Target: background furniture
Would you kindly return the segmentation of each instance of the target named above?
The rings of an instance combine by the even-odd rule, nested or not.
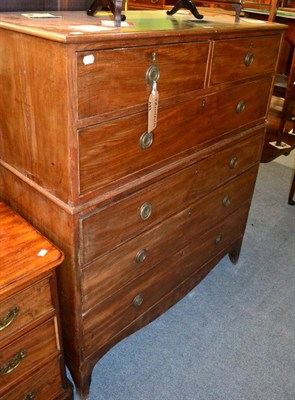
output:
[[[295,205],[294,192],[295,194],[295,172],[293,178],[291,185],[289,194],[288,203],[291,205]]]
[[[228,253],[234,263],[238,260],[262,149],[266,117],[283,27],[279,25],[252,23],[235,24],[231,16],[213,17],[212,29],[203,29],[190,22],[192,16],[163,17],[163,12],[152,11],[146,15],[136,12],[126,12],[128,27],[119,29],[104,27],[105,15],[95,18],[97,32],[88,30],[89,18],[85,13],[61,13],[63,19],[43,21],[1,14],[0,19],[0,51],[4,56],[0,62],[1,117],[0,156],[0,195],[64,250],[65,260],[58,276],[66,361],[81,397],[87,397],[93,366],[114,344],[160,315],[185,295]],[[156,85],[160,95],[156,128],[148,129],[147,101]]]
[[[266,132],[265,144],[263,150],[261,162],[268,162],[276,158],[281,155],[288,155],[295,147],[295,135],[290,135],[288,132],[293,129],[294,123],[292,116],[295,115],[294,105],[295,95],[294,85],[295,65],[294,43],[295,45],[295,14],[292,2],[287,3],[288,8],[282,7],[283,3],[277,0],[267,1],[256,2],[243,1],[243,11],[246,17],[283,23],[288,25],[288,29],[285,33],[284,40],[278,66],[273,93],[274,97],[271,105],[268,117],[269,125]],[[280,146],[285,142],[289,145],[287,147],[275,147],[269,143],[275,143]]]
[[[8,0],[10,1],[4,0],[0,0],[0,11],[45,11],[56,10],[60,9],[61,10],[86,10],[91,0]]]
[[[72,391],[66,378],[59,329],[59,312],[57,296],[55,269],[64,259],[61,252],[20,217],[13,212],[6,204],[0,201],[0,250],[1,258],[0,281],[0,400],[7,400],[31,399],[48,400],[72,399]]]

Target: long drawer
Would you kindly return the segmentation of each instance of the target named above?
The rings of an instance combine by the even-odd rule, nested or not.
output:
[[[14,385],[16,381],[31,373],[32,370],[37,368],[41,362],[60,350],[57,342],[55,320],[51,318],[50,320],[8,345],[1,349],[0,354],[0,393],[9,387]]]
[[[164,260],[155,268],[149,271],[93,309],[83,317],[84,323],[84,340],[83,351],[85,357],[89,356],[94,349],[98,349],[104,345],[115,335],[154,305],[164,296],[172,290],[184,280],[199,269],[206,262],[221,252],[235,241],[242,236],[246,222],[248,213],[248,204],[247,206],[235,212],[223,222],[195,240],[185,248],[179,252],[168,257]]]
[[[60,395],[64,392],[63,383],[61,377],[63,373],[59,357],[56,357],[49,363],[34,373],[27,379],[21,382],[16,385],[8,392],[1,396],[0,394],[0,400],[51,400],[61,398]]]
[[[195,164],[168,177],[157,183],[107,207],[98,209],[82,218],[80,222],[81,247],[82,251],[80,256],[81,264],[85,264],[100,256],[107,251],[119,245],[155,224],[173,214],[212,190],[219,185],[232,178],[259,161],[263,139],[263,133],[260,129],[256,135],[236,145],[223,150]]]
[[[265,78],[260,80],[230,88],[224,91],[180,103],[173,107],[160,109],[158,115],[158,124],[154,132],[147,132],[147,113],[142,113],[114,120],[88,128],[79,130],[79,158],[80,194],[82,195],[94,190],[104,192],[119,185],[125,184],[170,162],[177,156],[184,152],[191,151],[198,146],[206,142],[215,141],[221,136],[229,132],[242,127],[254,125],[265,117],[269,98],[269,92],[272,82],[272,78]]]
[[[279,51],[280,41],[280,35],[263,36],[238,39],[214,41],[214,47],[210,81],[210,85],[213,85],[226,82],[232,82],[241,79],[264,73],[271,73],[275,70],[278,51]]]
[[[175,44],[113,49],[111,50],[81,52],[77,53],[78,115],[79,119],[101,114],[113,114],[117,111],[127,110],[133,106],[146,103],[151,90],[151,85],[147,83],[147,73],[155,78],[157,73],[151,67],[159,69],[158,86],[162,100],[171,96],[176,96],[185,92],[201,89],[205,84],[205,77],[207,66],[209,50],[209,41],[204,42],[195,42],[183,44]],[[191,61],[187,62],[188,53]]]
[[[100,258],[82,271],[83,311],[86,312],[133,280],[150,270],[167,258],[195,240],[207,230],[210,225],[214,225],[240,207],[244,202],[249,204],[252,196],[257,169],[256,165],[242,175],[232,180],[201,200],[148,231],[128,242],[124,245]]]
[[[50,277],[40,281],[29,287],[7,298],[0,303],[0,338],[1,344],[8,337],[16,333],[18,333],[22,330],[35,323],[41,318],[49,315],[54,309],[52,302],[50,282]]]

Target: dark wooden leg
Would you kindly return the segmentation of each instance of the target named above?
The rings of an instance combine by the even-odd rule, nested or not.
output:
[[[236,242],[235,243],[230,250],[228,256],[229,254],[230,261],[234,264],[236,264],[238,262],[242,245],[243,239],[243,237],[242,237]]]
[[[89,396],[90,387],[91,383],[92,373],[94,365],[93,365],[89,363],[81,366],[79,371],[76,367],[72,368],[72,370],[70,364],[68,367],[70,371],[75,385],[76,391],[78,395],[81,400],[87,400]]]
[[[194,15],[196,19],[203,19],[203,15],[199,14],[199,13],[194,3],[190,0],[178,0],[173,8],[169,11],[167,11],[167,15],[172,15],[176,13],[179,9],[183,8],[187,9]]]
[[[291,205],[295,205],[294,197],[295,189],[295,172],[293,178],[293,179],[290,190],[289,194],[288,203]]]
[[[235,23],[239,23],[240,21],[240,16],[242,5],[240,4],[232,4],[233,9],[234,7],[235,13]]]
[[[114,16],[115,26],[120,27],[121,25],[121,21],[123,21],[126,19],[126,15],[122,15],[123,0],[94,0],[89,7],[86,13],[90,16],[94,16],[97,11],[99,10],[108,9],[112,12]]]

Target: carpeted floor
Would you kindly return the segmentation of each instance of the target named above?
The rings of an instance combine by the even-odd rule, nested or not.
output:
[[[94,368],[89,400],[295,400],[295,207],[286,204],[292,175],[291,169],[274,162],[261,165],[240,259],[237,265],[233,266],[227,257],[192,291],[181,301],[157,320],[120,343],[107,353]]]

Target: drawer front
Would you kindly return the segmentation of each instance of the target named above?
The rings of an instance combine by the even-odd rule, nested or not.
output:
[[[196,42],[178,45],[147,46],[134,48],[123,48],[119,49],[77,53],[78,111],[78,118],[81,119],[100,114],[110,114],[113,118],[116,111],[125,110],[140,104],[147,104],[148,97],[151,91],[151,85],[147,83],[146,76],[149,68],[156,65],[161,73],[158,82],[158,89],[162,100],[168,97],[203,88],[204,86],[209,48],[209,42]],[[190,62],[186,62],[188,53],[190,57]],[[87,60],[92,60],[89,64]]]
[[[276,67],[276,62],[280,44],[280,35],[273,35],[269,36],[253,37],[240,39],[224,40],[216,41],[214,44],[214,48],[211,73],[210,81],[210,85],[214,85],[226,82],[231,82],[259,74],[270,73],[274,72]]]
[[[216,141],[221,136],[232,130],[250,125],[265,118],[272,80],[268,78],[235,87],[204,97],[181,103],[171,108],[159,110],[158,125],[152,133],[146,133],[146,113],[142,113],[98,125],[79,131],[79,160],[80,182],[80,194],[85,194],[93,190],[98,189],[102,192],[140,177],[144,174],[157,169],[176,158],[181,153],[196,150],[198,146],[205,142]]]
[[[56,333],[55,320],[51,319],[5,347],[0,349],[0,392],[5,389],[16,384],[17,379],[22,379],[26,374],[30,374],[30,371],[38,367],[39,364],[48,357],[59,350],[58,346]]]
[[[85,313],[97,304],[113,294],[131,281],[137,278],[182,248],[188,243],[198,239],[207,229],[236,210],[243,204],[247,202],[249,204],[252,196],[257,170],[257,165],[241,176],[232,180],[194,204],[155,227],[100,258],[82,271],[83,309]]]
[[[82,252],[80,256],[81,264],[89,262],[111,249],[119,245],[144,230],[182,209],[188,204],[209,192],[219,185],[235,176],[259,161],[263,139],[262,131],[258,131],[256,136],[239,143],[172,175],[120,201],[102,209],[95,210],[92,214],[81,219],[81,246]]]
[[[161,298],[172,290],[184,280],[199,269],[204,263],[223,251],[243,234],[244,229],[248,213],[248,207],[240,209],[224,222],[214,228],[209,232],[193,241],[192,243],[178,253],[168,257],[154,269],[143,275],[131,284],[127,286],[105,301],[93,309],[84,316],[84,357],[89,356],[93,351],[98,349],[107,343],[114,336],[124,328],[158,302]]]
[[[34,323],[54,310],[52,302],[50,282],[50,277],[43,280],[12,296],[7,298],[0,303],[0,342],[6,338],[16,333]]]
[[[21,382],[16,385],[10,390],[2,396],[0,394],[0,400],[51,400],[59,398],[58,396],[64,392],[62,378],[62,373],[61,366],[59,358],[55,358],[55,359],[45,366],[34,373],[27,379]]]

